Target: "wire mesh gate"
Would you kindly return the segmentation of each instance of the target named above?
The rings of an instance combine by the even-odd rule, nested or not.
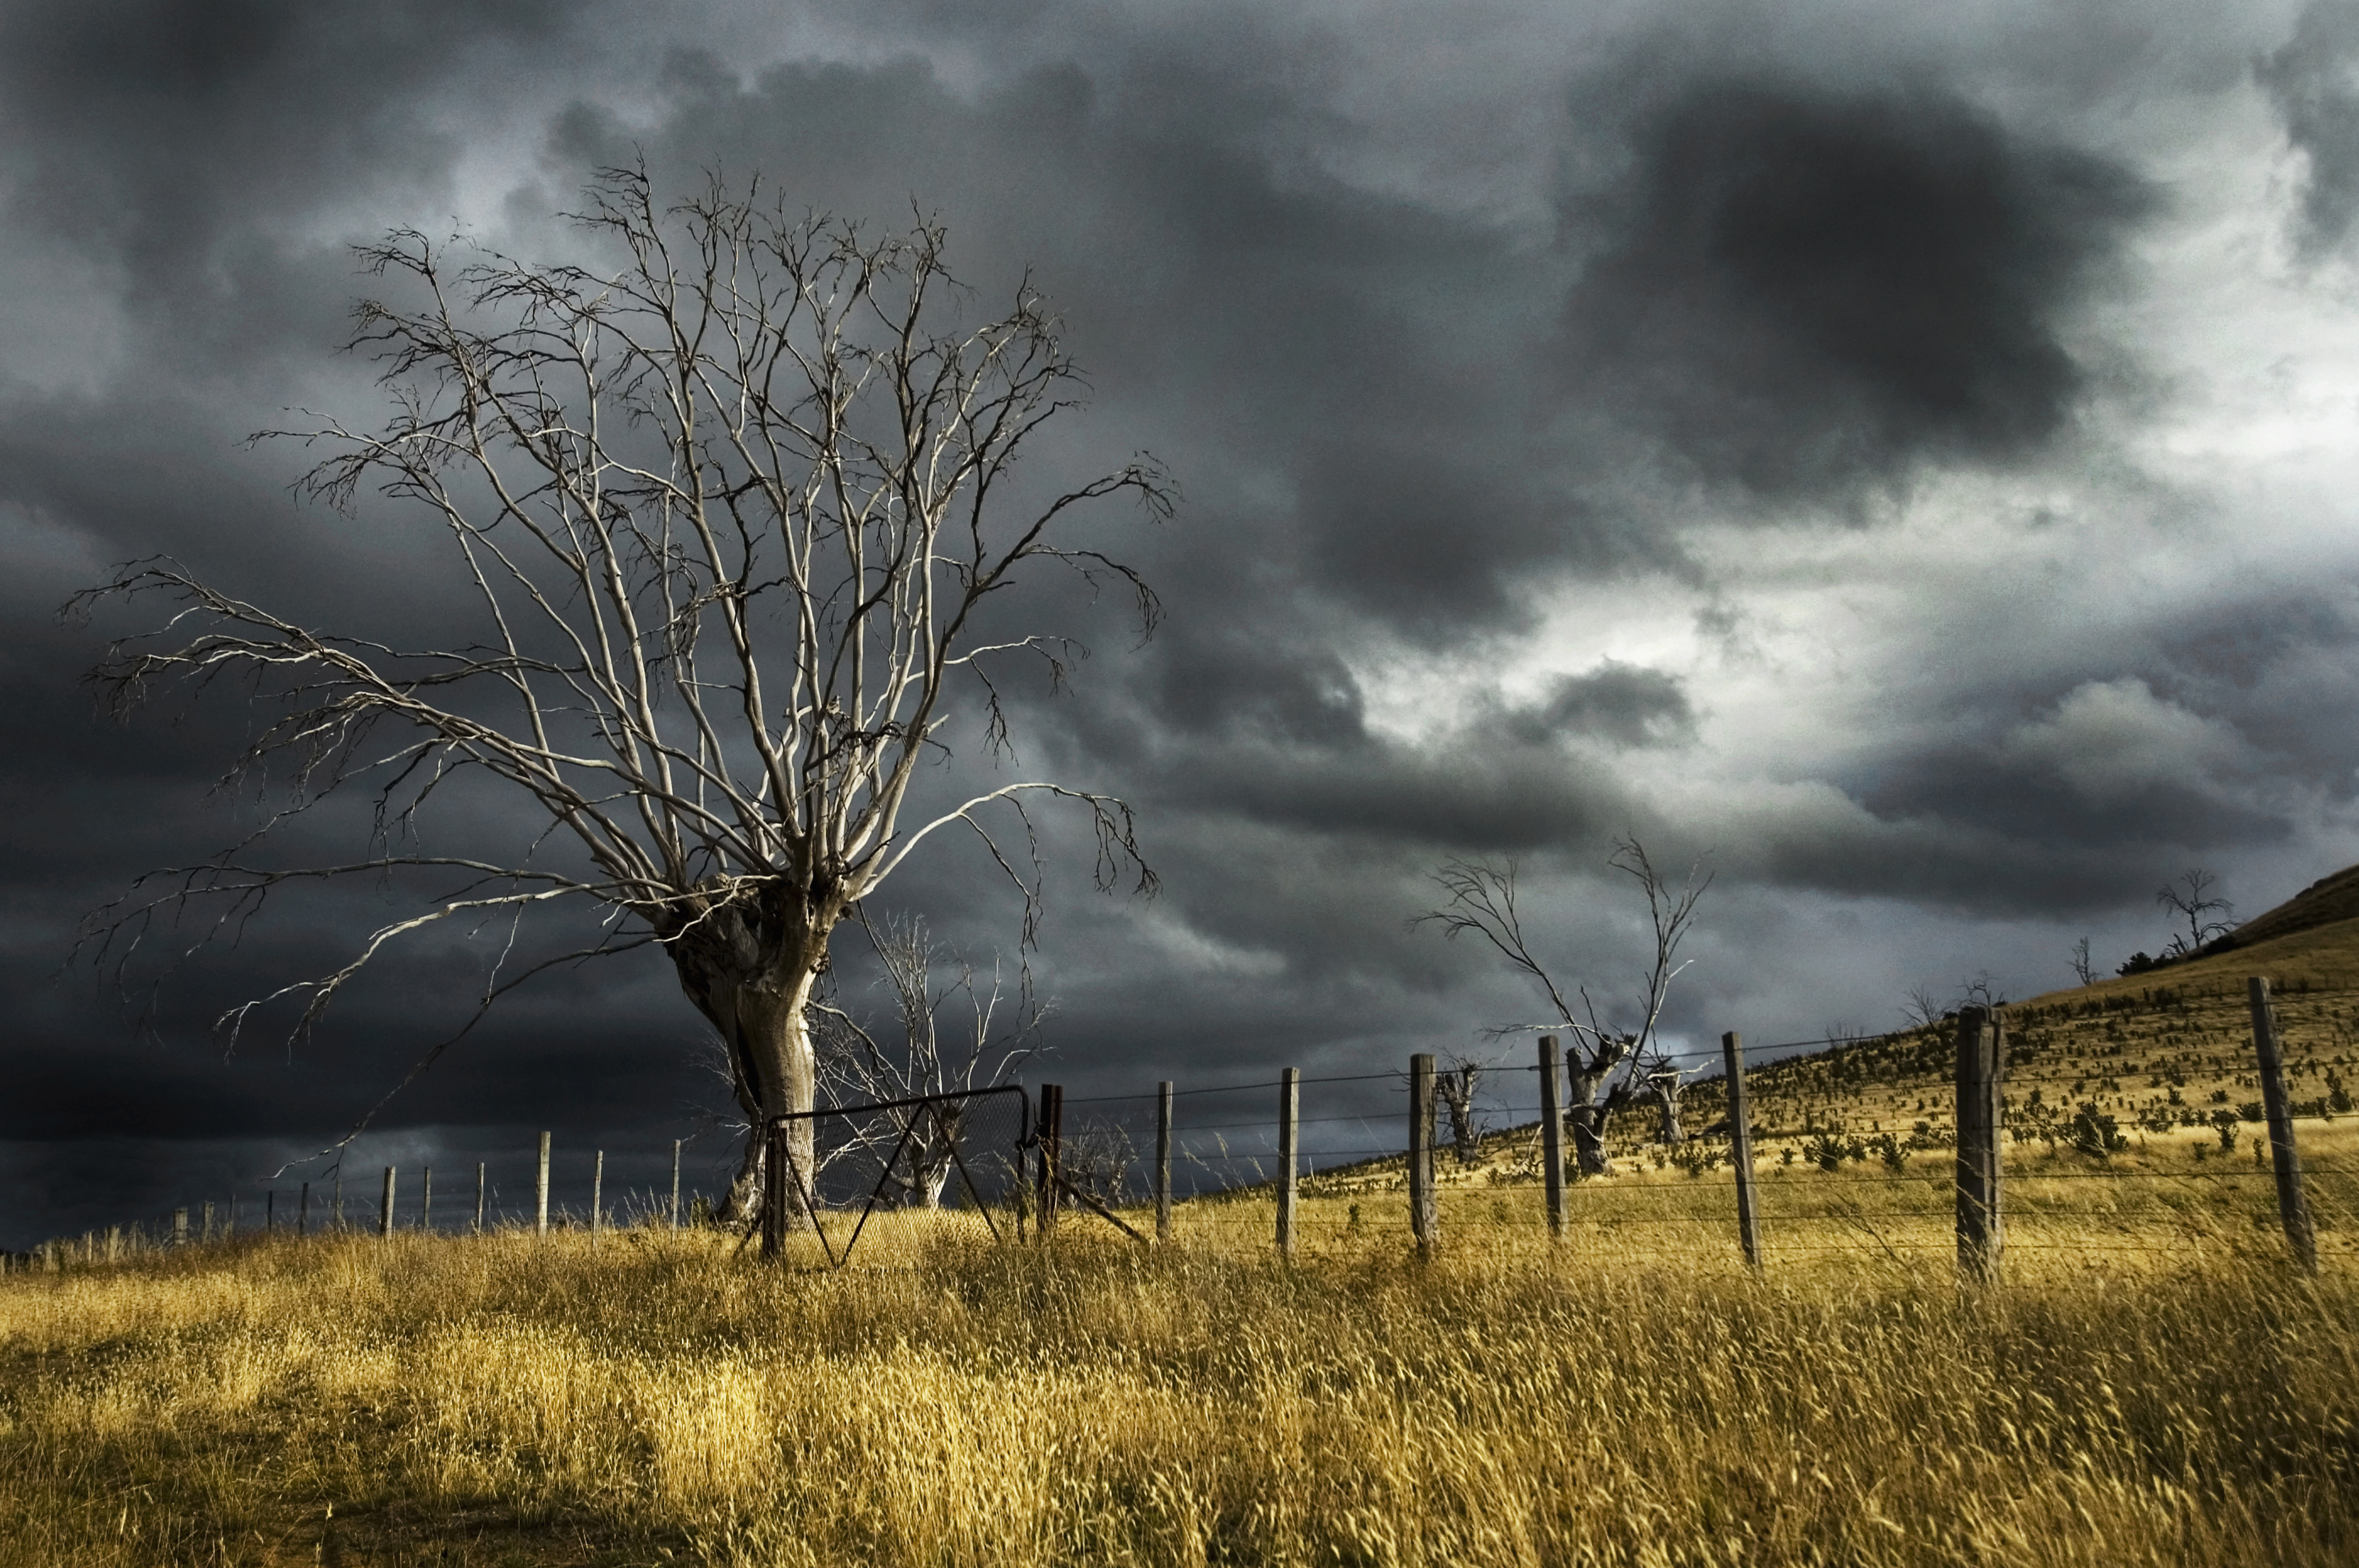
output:
[[[808,1222],[833,1268],[847,1262],[870,1217],[879,1209],[938,1209],[964,1201],[978,1211],[995,1240],[1009,1219],[1021,1224],[1026,1151],[1033,1142],[1028,1098],[1022,1087],[1014,1085],[776,1115],[766,1123],[763,1251],[776,1256],[788,1230]],[[838,1249],[825,1217],[853,1216],[851,1231]]]

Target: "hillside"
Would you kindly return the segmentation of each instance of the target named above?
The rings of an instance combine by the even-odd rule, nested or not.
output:
[[[2014,1140],[2070,1147],[2080,1111],[2155,1156],[2191,1162],[2229,1153],[2247,1159],[2262,1135],[2246,992],[2248,976],[2269,977],[2296,1115],[2332,1118],[2351,1110],[2359,1089],[2359,866],[2331,876],[2238,929],[2234,946],[2131,977],[2109,979],[2008,1004],[2007,1123]],[[1756,1157],[1777,1162],[1830,1157],[1836,1147],[1856,1161],[1889,1147],[1895,1159],[1949,1147],[1954,1118],[1954,1037],[1947,1022],[1756,1063],[1747,1074]],[[1672,1153],[1658,1143],[1659,1110],[1648,1105],[1617,1114],[1608,1125],[1608,1148],[1625,1171],[1673,1162],[1716,1163],[1713,1146],[1725,1150],[1726,1091],[1714,1067],[1681,1100],[1690,1149]],[[1445,1162],[1441,1180],[1463,1184],[1526,1176],[1533,1165],[1536,1128],[1529,1124],[1490,1131],[1473,1165]],[[1391,1155],[1330,1173],[1343,1183],[1397,1180],[1402,1158]]]
[[[2223,941],[2223,951],[2249,948],[2277,938],[2359,917],[2359,866],[2353,866],[2314,882],[2293,898],[2240,925]]]

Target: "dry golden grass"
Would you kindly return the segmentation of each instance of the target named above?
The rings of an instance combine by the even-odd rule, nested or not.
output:
[[[2178,1093],[2201,1112],[2253,1098],[2241,976],[2265,971],[2290,989],[2277,1013],[2301,1099],[2359,1053],[2359,920],[2158,974],[2039,999],[2015,1011],[2009,1096],[2117,1113],[2133,1147],[2102,1162],[2038,1139],[2009,1144],[2008,1258],[1996,1288],[1962,1288],[1952,1269],[1951,1156],[1938,1148],[1821,1171],[1788,1154],[1802,1119],[1859,1134],[1948,1120],[1938,1038],[1762,1074],[1758,1170],[1768,1270],[1755,1279],[1736,1256],[1730,1173],[1657,1165],[1625,1143],[1616,1176],[1573,1186],[1567,1238],[1549,1239],[1523,1132],[1492,1139],[1476,1168],[1443,1167],[1441,1247],[1425,1262],[1409,1248],[1397,1169],[1334,1173],[1309,1184],[1295,1264],[1273,1260],[1266,1192],[1185,1205],[1174,1246],[1143,1249],[1078,1213],[1051,1247],[994,1247],[972,1215],[874,1221],[852,1269],[830,1273],[805,1239],[781,1267],[738,1256],[711,1233],[367,1238],[254,1241],[0,1280],[0,1567],[168,1563],[1551,1564],[2334,1564],[2359,1559],[2359,1118],[2300,1123],[2323,1267],[2313,1280],[2288,1268],[2253,1127],[2225,1153],[2212,1129],[2138,1130]]]
[[[2359,1277],[2339,1217],[2317,1281],[2285,1267],[2260,1181],[2114,1181],[2017,1154],[2016,1244],[1999,1289],[1962,1291],[1948,1265],[1939,1172],[1896,1182],[1784,1167],[1763,1182],[1773,1247],[1766,1280],[1739,1267],[1727,1218],[1728,1176],[1648,1173],[1575,1188],[1573,1234],[1551,1247],[1529,1186],[1453,1186],[1439,1255],[1421,1264],[1403,1243],[1397,1196],[1312,1198],[1298,1264],[1271,1260],[1266,1197],[1186,1207],[1177,1245],[1147,1250],[1077,1215],[1052,1247],[994,1248],[971,1217],[889,1217],[840,1274],[735,1258],[712,1235],[375,1239],[243,1244],[0,1283],[0,1563],[2336,1563],[2359,1553],[2359,1425],[2352,1411]],[[2071,1213],[2039,1214],[2041,1182],[2060,1192]],[[2191,1219],[2175,1192],[2202,1185]]]

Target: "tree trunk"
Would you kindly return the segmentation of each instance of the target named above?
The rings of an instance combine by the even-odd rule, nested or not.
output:
[[[1566,1067],[1569,1083],[1566,1117],[1572,1132],[1578,1170],[1582,1175],[1605,1175],[1614,1173],[1603,1147],[1603,1134],[1607,1116],[1626,1099],[1626,1086],[1601,1095],[1602,1090],[1626,1052],[1626,1046],[1609,1042],[1585,1056],[1577,1051],[1567,1053]]]
[[[1480,1070],[1476,1065],[1465,1064],[1453,1072],[1446,1071],[1436,1076],[1436,1087],[1451,1120],[1455,1154],[1461,1165],[1471,1166],[1477,1162],[1478,1153],[1473,1103]]]
[[[766,1127],[770,1117],[814,1108],[817,1061],[805,1011],[826,960],[828,932],[807,925],[780,934],[774,925],[758,942],[737,910],[725,907],[687,925],[669,946],[685,993],[715,1029],[728,1052],[733,1089],[750,1127],[740,1166],[716,1217],[734,1227],[749,1227],[761,1217],[766,1165]],[[786,1148],[789,1166],[788,1194],[817,1193],[813,1125],[808,1119],[788,1124]],[[798,1197],[789,1225],[807,1223]]]
[[[1675,1076],[1667,1081],[1658,1080],[1657,1090],[1661,1105],[1660,1140],[1666,1146],[1676,1147],[1683,1143],[1684,1136],[1680,1109],[1680,1098],[1681,1087]]]

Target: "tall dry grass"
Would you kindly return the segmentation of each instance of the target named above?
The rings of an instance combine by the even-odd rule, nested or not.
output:
[[[1429,1264],[1338,1203],[1318,1210],[1316,1256],[1281,1266],[1208,1208],[1190,1238],[1154,1252],[1077,1225],[1052,1248],[995,1249],[967,1222],[872,1225],[854,1270],[834,1274],[763,1265],[703,1235],[374,1239],[243,1245],[0,1284],[0,1564],[715,1563],[2338,1563],[2359,1558],[2359,1292],[2344,1249],[2316,1281],[2295,1278],[2267,1249],[2157,1248],[2135,1262],[2025,1253],[1999,1290],[1962,1292],[1938,1256],[1887,1252],[1858,1237],[1747,1278],[1721,1231],[1614,1236],[1586,1226],[1565,1246],[1466,1207]]]

